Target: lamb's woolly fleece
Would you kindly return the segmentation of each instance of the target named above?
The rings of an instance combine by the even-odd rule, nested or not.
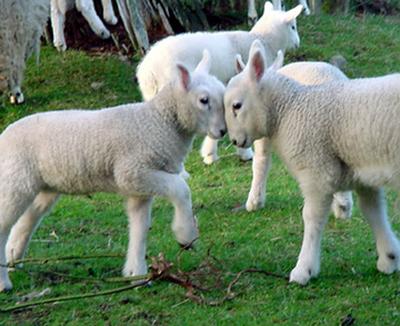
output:
[[[208,49],[211,55],[212,61],[211,73],[225,83],[236,73],[234,67],[235,57],[239,52],[246,61],[251,43],[256,39],[260,39],[263,43],[269,60],[273,61],[278,50],[284,50],[299,46],[299,38],[296,27],[296,17],[300,14],[302,9],[301,5],[287,12],[273,10],[271,2],[266,2],[263,16],[258,21],[251,31],[208,32],[186,33],[168,37],[154,44],[137,68],[137,78],[142,95],[145,100],[149,100],[173,78],[175,72],[170,68],[180,61],[190,68],[194,68],[201,57],[203,49]]]
[[[253,158],[253,176],[251,186],[246,203],[246,209],[251,212],[265,206],[266,180],[271,162],[271,155],[270,142],[267,138],[263,138],[254,142],[254,148],[255,154]],[[291,78],[304,85],[317,85],[333,81],[348,80],[347,76],[343,72],[333,65],[323,62],[295,62],[287,65],[279,69],[279,73]],[[337,218],[349,218],[351,215],[353,203],[351,192],[347,191],[345,192],[338,192],[334,194],[334,199],[332,205],[332,210]],[[244,70],[244,63],[240,61],[240,68]]]
[[[376,241],[379,258],[377,264],[378,271],[390,273],[400,269],[400,245],[389,224],[383,195],[380,187],[389,185],[400,188],[400,153],[398,149],[400,138],[398,123],[400,119],[400,73],[381,77],[339,81],[334,81],[316,86],[305,86],[270,69],[265,73],[265,61],[261,51],[256,50],[251,56],[244,71],[229,82],[225,95],[225,115],[229,133],[232,140],[243,147],[250,146],[255,139],[268,137],[278,153],[298,181],[304,197],[303,217],[305,226],[303,244],[296,267],[291,272],[290,281],[304,284],[319,273],[320,261],[320,245],[323,229],[334,193],[340,190],[355,189],[360,197],[361,210],[372,228]]]
[[[11,94],[11,101],[23,102],[23,96],[21,92],[21,86],[23,79],[26,59],[34,52],[39,56],[40,43],[40,39],[49,14],[49,0],[33,0],[29,1],[23,0],[0,0],[0,93],[9,91]]]
[[[7,244],[7,258],[9,262],[19,258],[23,255],[32,232],[44,211],[55,201],[58,193],[81,194],[101,191],[119,193],[129,198],[127,208],[131,226],[129,247],[124,275],[136,275],[146,273],[145,254],[145,240],[150,221],[151,198],[156,195],[167,197],[175,205],[175,216],[172,227],[178,242],[186,245],[194,241],[198,234],[191,208],[190,190],[185,181],[179,176],[185,157],[190,149],[194,135],[210,133],[216,138],[225,132],[223,105],[224,84],[207,73],[209,56],[205,53],[203,59],[192,75],[183,66],[179,66],[179,79],[168,85],[150,102],[135,104],[129,104],[107,109],[91,111],[77,110],[40,113],[24,118],[11,125],[0,135],[0,264],[5,265],[5,244],[11,227],[14,226]],[[0,291],[11,288],[6,268],[0,267]]]

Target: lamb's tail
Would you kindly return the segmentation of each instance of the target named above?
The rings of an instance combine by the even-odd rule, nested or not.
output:
[[[143,62],[138,65],[137,70],[136,76],[137,80],[142,96],[145,101],[147,101],[151,99],[158,93],[159,89],[157,81],[157,79],[154,74],[154,72],[150,69],[146,69],[145,65],[143,65]]]

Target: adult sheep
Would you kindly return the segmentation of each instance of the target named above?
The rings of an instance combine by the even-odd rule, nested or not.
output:
[[[26,61],[34,51],[38,59],[40,47],[40,38],[42,34],[49,15],[49,0],[33,0],[29,1],[23,0],[0,0],[0,94],[9,92],[10,98],[10,102],[14,104],[19,104],[24,102],[24,95],[21,89],[24,75]]]
[[[334,81],[316,86],[305,86],[275,71],[283,63],[283,56],[270,69],[266,70],[265,60],[259,45],[253,46],[246,68],[229,82],[224,98],[226,122],[231,140],[241,147],[249,147],[255,139],[267,137],[298,182],[304,198],[303,216],[304,224],[304,234],[302,247],[295,267],[290,274],[290,282],[305,284],[319,273],[320,265],[320,248],[323,230],[334,193],[340,190],[355,189],[359,197],[360,207],[375,236],[378,255],[377,267],[379,271],[389,274],[400,269],[400,244],[391,227],[387,215],[383,186],[390,185],[399,188],[400,182],[400,154],[398,148],[400,141],[398,122],[400,118],[400,74],[389,75],[384,77]]]
[[[234,62],[237,52],[246,60],[251,43],[256,39],[260,39],[264,47],[269,60],[273,61],[278,50],[299,47],[300,41],[296,24],[296,18],[301,12],[303,8],[301,4],[287,12],[273,9],[271,2],[265,2],[263,15],[249,32],[245,31],[203,32],[181,34],[168,37],[154,44],[148,53],[137,67],[137,77],[140,89],[144,100],[149,100],[157,94],[170,80],[173,75],[171,68],[177,62],[182,62],[193,68],[199,59],[204,48],[209,49],[213,62],[210,72],[226,84],[235,74]],[[201,153],[205,163],[210,164],[219,158],[216,153],[217,141],[207,136],[202,147]],[[244,161],[252,158],[252,152],[250,148],[238,153]]]
[[[150,211],[153,196],[163,196],[170,200],[176,209],[172,227],[177,241],[183,245],[190,245],[198,236],[196,221],[193,215],[190,190],[184,179],[179,175],[185,157],[190,149],[195,134],[210,134],[217,138],[226,131],[223,109],[224,84],[208,73],[210,65],[209,56],[205,50],[203,59],[192,74],[181,64],[177,65],[178,79],[165,87],[154,99],[145,103],[131,104],[95,111],[80,110],[58,111],[37,114],[24,118],[9,126],[0,136],[0,252],[0,291],[12,288],[5,265],[23,257],[32,233],[39,223],[42,216],[57,200],[60,193],[75,194],[84,194],[102,191],[122,194],[127,198],[127,212],[129,219],[129,246],[123,274],[127,276],[141,275],[147,272],[145,257],[146,238],[150,223]]]
[[[265,137],[254,141],[254,155],[252,165],[253,176],[251,186],[245,206],[248,211],[254,211],[264,206],[265,202],[267,175],[271,165],[271,152],[272,154],[271,144],[268,138]],[[333,65],[323,62],[296,62],[287,65],[279,69],[279,73],[291,78],[304,85],[318,85],[334,81],[345,81],[349,79],[343,72]],[[332,204],[332,210],[335,216],[343,219],[351,217],[353,202],[351,191],[335,192]],[[239,73],[246,67],[239,55],[236,64]],[[263,51],[261,46],[259,51]],[[256,43],[253,49],[255,49]]]

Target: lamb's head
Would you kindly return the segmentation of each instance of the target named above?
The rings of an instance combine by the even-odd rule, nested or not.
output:
[[[275,74],[275,71],[282,66],[283,60],[283,53],[279,51],[276,60],[272,66],[266,70],[266,66],[264,49],[260,41],[255,40],[252,45],[250,50],[248,63],[245,67],[242,61],[238,60],[236,65],[240,73],[230,80],[227,86],[224,98],[225,110],[225,118],[228,128],[229,136],[233,143],[239,147],[250,147],[254,140],[264,137],[268,135],[268,120],[273,118],[269,114],[268,105],[270,104],[264,99],[268,97],[268,85],[263,80],[269,74]]]
[[[279,49],[286,50],[299,47],[300,43],[300,38],[297,29],[296,19],[303,10],[303,6],[299,5],[288,11],[274,10],[271,2],[267,1],[264,6],[264,12],[262,16],[251,30],[250,33],[256,34],[266,39],[271,47],[277,52]]]
[[[204,50],[202,58],[195,70],[191,73],[183,64],[177,64],[178,72],[178,79],[177,100],[179,104],[177,113],[180,121],[185,128],[191,132],[201,135],[208,135],[213,138],[217,139],[222,137],[226,132],[226,126],[224,116],[223,98],[225,87],[222,82],[215,77],[209,74],[211,63],[211,58],[208,50]]]

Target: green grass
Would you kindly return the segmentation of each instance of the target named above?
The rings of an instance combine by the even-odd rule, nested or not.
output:
[[[233,289],[238,295],[235,299],[217,307],[196,304],[187,300],[183,289],[171,284],[155,282],[153,286],[110,296],[43,306],[23,311],[0,315],[0,325],[62,324],[83,325],[147,325],[151,324],[172,325],[250,325],[254,324],[321,325],[337,325],[350,313],[358,325],[396,325],[400,318],[400,291],[399,274],[388,276],[377,273],[375,246],[371,233],[356,206],[352,219],[345,221],[330,219],[324,234],[321,272],[320,276],[305,287],[289,284],[284,280],[257,274],[245,274]],[[209,168],[203,165],[198,153],[200,139],[197,139],[186,166],[191,175],[190,183],[195,212],[199,219],[201,238],[194,251],[182,253],[180,268],[186,271],[195,269],[206,259],[208,251],[221,262],[216,264],[222,274],[222,281],[225,288],[239,270],[251,267],[261,268],[278,274],[287,275],[294,266],[301,245],[302,233],[301,211],[302,199],[296,183],[288,174],[281,162],[275,157],[268,184],[266,208],[253,213],[235,212],[231,209],[245,202],[251,179],[251,163],[241,163],[233,154],[233,150],[225,139],[220,146],[221,160]],[[132,78],[135,64],[127,64],[112,56],[93,57],[72,50],[62,56],[47,46],[42,50],[41,65],[35,67],[33,60],[29,62],[24,87],[27,103],[17,107],[10,106],[5,100],[0,105],[0,130],[19,118],[35,112],[58,109],[78,108],[98,108],[141,99]],[[296,58],[311,60],[328,60],[334,55],[340,53],[349,61],[345,72],[351,77],[379,75],[400,70],[400,28],[397,21],[376,17],[361,19],[346,17],[323,16],[301,18],[298,24],[302,39],[302,48],[286,57],[288,62]],[[76,197],[64,196],[35,234],[27,257],[54,257],[100,253],[125,253],[128,239],[123,199],[116,195],[96,194],[90,197]],[[110,289],[119,285],[113,284],[97,284],[53,274],[62,273],[71,276],[96,278],[120,275],[124,258],[107,258],[97,260],[62,262],[43,265],[25,264],[24,268],[11,274],[14,287],[12,292],[0,295],[0,307],[14,305],[22,295],[50,287],[52,292],[45,298]],[[168,260],[175,262],[179,250],[170,229],[172,209],[168,202],[157,199],[153,208],[153,227],[148,238],[148,256],[154,256],[163,251]],[[395,193],[389,193],[390,212],[394,227],[400,234],[400,222]],[[224,295],[223,287],[203,294],[208,298],[219,298]],[[98,91],[91,88],[92,82],[105,83]]]

